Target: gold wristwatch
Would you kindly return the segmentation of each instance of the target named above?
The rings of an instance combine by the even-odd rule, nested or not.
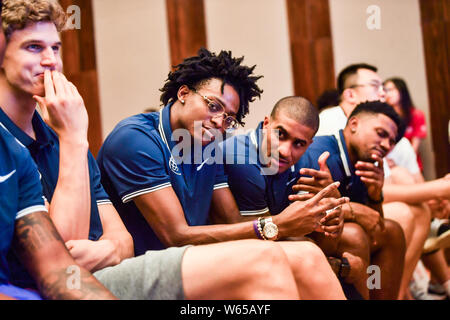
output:
[[[264,237],[268,240],[276,240],[278,235],[278,228],[276,224],[274,223],[273,222],[271,217],[267,218],[265,218],[261,219],[261,226]]]

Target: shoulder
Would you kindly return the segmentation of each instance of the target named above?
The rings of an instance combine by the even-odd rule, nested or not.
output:
[[[25,162],[29,162],[34,164],[30,155],[26,147],[21,144],[16,138],[5,129],[0,126],[0,136],[1,142],[0,146],[1,150],[2,158],[8,156],[14,160],[17,165],[23,164]]]
[[[117,125],[107,137],[102,147],[103,151],[107,153],[111,151],[122,153],[126,151],[144,149],[159,146],[162,142],[158,129],[158,120],[155,114],[152,113],[148,114],[139,114],[125,119],[118,123]]]

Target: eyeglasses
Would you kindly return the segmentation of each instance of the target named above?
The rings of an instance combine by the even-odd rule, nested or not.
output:
[[[212,117],[218,117],[222,116],[223,118],[223,127],[227,130],[232,130],[237,129],[238,125],[239,125],[237,120],[232,116],[227,114],[225,111],[225,107],[221,103],[206,96],[201,94],[194,89],[191,89],[192,91],[202,97],[206,103],[208,107],[208,109]]]
[[[377,91],[382,91],[386,92],[386,90],[385,86],[381,83],[366,83],[364,84],[356,84],[349,87],[349,88],[362,87],[367,86],[371,86]]]

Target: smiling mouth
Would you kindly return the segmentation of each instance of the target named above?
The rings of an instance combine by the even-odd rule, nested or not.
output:
[[[214,135],[211,131],[211,128],[203,127],[204,132],[203,137],[206,138],[207,141],[211,141],[211,142],[215,140],[215,136]]]
[[[375,148],[373,151],[379,156],[382,158],[384,158],[386,154],[387,153],[379,149]]]

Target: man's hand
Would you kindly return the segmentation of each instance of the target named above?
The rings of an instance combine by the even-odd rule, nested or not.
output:
[[[321,190],[327,186],[334,182],[330,171],[326,162],[331,153],[327,152],[322,153],[318,160],[319,170],[308,168],[304,168],[300,169],[300,175],[305,175],[298,179],[296,184],[291,188],[295,192],[301,192],[298,194],[290,201],[303,201],[307,200],[311,198]],[[337,189],[329,196],[332,197],[337,198],[341,197],[340,193]],[[310,176],[310,178],[304,177],[305,176]]]
[[[378,156],[372,153],[372,158],[375,163],[369,162],[358,161],[355,165],[355,174],[359,176],[361,180],[367,187],[368,195],[372,200],[377,201],[381,199],[381,195],[382,189],[384,182],[384,177],[383,160]],[[374,164],[377,162],[378,166]]]
[[[88,115],[83,100],[75,86],[70,82],[66,78],[62,73],[55,71],[45,70],[44,77],[45,97],[36,96],[32,96],[38,103],[42,111],[44,120],[58,135],[60,139],[70,138],[74,141],[87,141],[88,119]]]
[[[342,232],[344,225],[344,212],[340,206],[339,206],[327,211],[325,216],[320,221],[321,228],[321,232],[324,232],[325,236],[328,236],[332,238],[338,238]]]
[[[95,241],[87,240],[68,240],[65,244],[70,253],[75,260],[77,264],[92,272],[105,268],[105,267],[117,265],[121,260],[116,251],[114,243],[109,240],[99,240]]]
[[[379,212],[363,204],[351,202],[351,207],[353,210],[355,221],[354,222],[358,223],[366,232],[373,242],[374,237],[374,233],[384,230],[384,220],[382,216],[381,216]]]
[[[330,198],[330,194],[334,193],[339,185],[339,182],[335,182],[321,190],[311,198],[305,201],[295,201],[290,205],[280,214],[275,218],[282,218],[283,220],[277,223],[280,229],[280,233],[284,236],[302,236],[311,232],[319,228],[321,219],[326,216],[326,211],[336,208],[349,201],[349,199],[344,197],[336,199],[334,198]],[[323,221],[331,222],[334,218],[329,219]],[[324,198],[328,198],[326,200],[322,201]]]

